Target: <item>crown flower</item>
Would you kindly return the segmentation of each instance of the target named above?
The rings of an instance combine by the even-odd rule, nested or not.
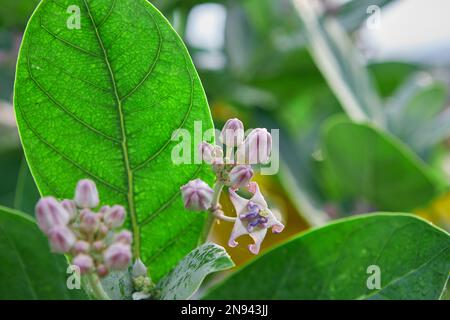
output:
[[[237,217],[229,239],[228,244],[230,247],[234,247],[239,244],[234,240],[244,234],[250,235],[254,240],[254,244],[249,245],[249,250],[254,254],[258,254],[260,249],[261,244],[267,233],[267,229],[271,228],[273,233],[279,233],[283,231],[284,226],[275,216],[269,208],[256,182],[252,182],[249,188],[254,194],[250,199],[246,199],[240,196],[233,190],[229,190],[230,199],[237,213]]]
[[[231,248],[238,245],[237,238],[244,235],[249,235],[255,242],[248,247],[253,254],[258,254],[262,243],[269,228],[274,233],[283,232],[284,226],[269,208],[256,182],[251,181],[254,175],[252,165],[270,163],[272,148],[272,136],[265,128],[258,128],[253,130],[245,137],[243,123],[238,119],[230,119],[225,124],[220,134],[220,140],[223,144],[224,149],[219,145],[215,146],[206,142],[199,143],[198,149],[200,156],[206,164],[210,164],[216,175],[214,188],[210,187],[207,183],[199,179],[192,180],[180,188],[185,208],[194,211],[209,211],[217,219],[228,222],[233,222],[234,224],[228,243]],[[224,188],[228,188],[228,193],[237,213],[236,217],[228,216],[224,214],[219,203],[220,195]],[[241,188],[253,194],[250,199],[243,198],[236,193]]]

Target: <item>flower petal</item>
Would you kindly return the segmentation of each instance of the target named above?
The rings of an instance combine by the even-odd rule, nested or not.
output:
[[[248,199],[243,198],[237,194],[234,190],[230,189],[229,190],[230,199],[236,211],[237,215],[238,216],[244,212],[247,208],[247,205],[249,201]]]
[[[261,207],[265,208],[269,207],[268,206],[263,196],[260,191],[258,184],[255,182],[250,182],[248,190],[253,194],[252,198],[250,200],[260,205]]]
[[[239,244],[234,240],[237,238],[242,235],[247,234],[248,232],[242,221],[238,218],[237,217],[234,225],[229,239],[228,244],[231,247],[235,247]]]
[[[262,241],[263,241],[267,233],[267,229],[265,228],[261,229],[259,229],[249,234],[253,239],[255,243],[248,246],[249,251],[255,255],[259,253]]]

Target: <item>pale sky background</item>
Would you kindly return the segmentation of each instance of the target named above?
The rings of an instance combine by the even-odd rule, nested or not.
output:
[[[379,29],[371,30],[364,27],[361,31],[361,38],[364,39],[364,44],[370,48],[372,58],[379,60],[401,60],[417,62],[426,62],[436,64],[446,63],[450,64],[450,0],[398,0],[381,10],[381,21]],[[223,47],[226,16],[226,11],[221,4],[204,4],[195,7],[189,16],[187,28],[187,41],[193,46],[211,51],[213,54],[207,54],[200,56],[202,63],[208,65],[212,68],[218,68],[224,64],[223,57],[219,54],[214,54]],[[367,1],[368,7],[371,1]]]

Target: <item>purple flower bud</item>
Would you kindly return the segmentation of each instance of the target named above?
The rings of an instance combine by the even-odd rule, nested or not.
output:
[[[219,146],[214,146],[206,142],[203,142],[199,144],[198,148],[199,154],[201,158],[205,163],[212,164],[218,164],[223,163],[223,151],[221,147]]]
[[[138,258],[135,262],[132,269],[132,276],[133,278],[137,278],[141,276],[147,276],[147,269],[146,267],[140,259]]]
[[[92,269],[94,265],[93,260],[89,255],[83,254],[79,254],[73,259],[72,264],[78,266],[81,274],[85,274],[92,270]]]
[[[131,253],[130,246],[122,243],[114,243],[105,251],[104,256],[104,260],[107,267],[114,270],[118,270],[123,269],[127,267],[131,259]]]
[[[81,240],[80,240],[76,242],[73,248],[74,252],[77,254],[82,253],[86,253],[89,251],[90,245],[88,242]]]
[[[99,220],[95,213],[91,211],[88,209],[83,209],[81,213],[80,214],[80,230],[86,233],[91,234],[97,231],[97,230],[99,226]]]
[[[54,226],[50,231],[48,235],[51,247],[53,252],[62,253],[68,253],[75,243],[76,239],[74,234],[67,227],[63,226]]]
[[[78,207],[83,208],[93,208],[99,205],[99,197],[96,185],[92,180],[84,179],[79,181],[76,188],[75,197],[75,202]]]
[[[99,219],[103,219],[109,211],[111,208],[110,206],[106,205],[101,207],[98,213]]]
[[[235,189],[247,186],[253,176],[253,171],[250,165],[238,165],[231,170],[229,174],[229,178],[230,186],[234,189]]]
[[[122,243],[130,245],[132,241],[132,234],[131,232],[127,230],[124,230],[122,231],[116,235],[115,234],[114,241],[117,242],[122,242]]]
[[[269,132],[266,129],[259,128],[252,130],[245,140],[243,144],[240,145],[237,151],[237,163],[244,164],[257,164],[261,163],[263,164],[269,162],[272,148],[272,138]]]
[[[105,245],[103,241],[97,240],[99,241],[95,241],[92,245],[94,250],[98,252],[102,251],[104,249]]]
[[[112,228],[117,228],[122,226],[124,222],[126,213],[124,207],[123,207],[119,205],[116,205],[111,208],[108,211],[105,215],[104,218],[105,223],[111,227]]]
[[[70,219],[69,214],[55,198],[51,197],[46,197],[39,200],[37,204],[35,209],[36,213],[37,221],[40,228],[44,233],[48,234],[53,227],[58,226],[66,226]]]
[[[99,227],[99,231],[98,229],[100,235],[102,236],[106,236],[108,234],[109,230],[109,229],[105,224],[101,223]]]
[[[234,147],[238,146],[243,143],[244,137],[244,128],[243,124],[239,119],[235,118],[233,119],[229,119],[225,124],[222,130],[221,135],[221,139],[224,144],[228,147]]]
[[[214,156],[214,146],[206,142],[203,142],[199,144],[198,149],[200,157],[204,162],[210,164],[213,162]]]
[[[185,208],[195,211],[203,211],[209,209],[211,205],[213,193],[213,189],[206,183],[200,179],[196,179],[190,181],[185,185],[181,187],[181,192],[183,199]]]
[[[74,201],[66,199],[61,202],[61,206],[68,212],[70,220],[74,220],[76,217],[78,212]]]
[[[99,277],[103,277],[106,276],[109,272],[109,271],[105,265],[101,264],[102,265],[97,266],[97,273]]]

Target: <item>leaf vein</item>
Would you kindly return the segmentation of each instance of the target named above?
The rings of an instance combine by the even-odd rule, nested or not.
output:
[[[143,78],[137,85],[121,98],[122,101],[126,100],[126,99],[132,95],[140,88],[153,72],[156,65],[160,58],[163,40],[162,34],[159,26],[152,14],[146,10],[147,13],[151,18],[157,30],[158,34],[158,39],[159,39],[157,51],[156,56],[149,69]]]
[[[37,132],[35,128],[32,127],[19,104],[16,104],[19,109],[22,116],[27,126],[39,140],[61,157],[86,174],[90,177],[102,183],[112,189],[118,192],[122,193],[126,193],[126,192],[115,186],[110,183],[102,178],[91,172],[86,169],[79,164],[68,156],[59,150],[46,140]]]
[[[111,64],[110,64],[106,50],[89,7],[87,0],[83,0],[88,15],[94,29],[97,41],[103,53],[104,59],[110,78],[111,84],[113,88],[119,119],[119,125],[121,133],[121,146],[125,172],[127,176],[127,186],[128,184],[127,197],[128,207],[130,215],[133,234],[134,239],[133,244],[133,251],[135,259],[140,257],[140,234],[136,216],[134,198],[134,182],[133,173],[131,169],[129,158],[128,145],[126,132],[124,115],[121,101],[119,97],[117,85]]]
[[[145,160],[136,166],[131,169],[135,172],[143,168],[149,163],[159,156],[168,146],[172,140],[172,136],[176,136],[177,132],[184,126],[192,110],[193,106],[194,84],[193,78],[189,68],[185,67],[188,71],[190,77],[191,83],[191,91],[189,108],[188,109],[180,124],[173,134],[167,139],[160,149],[159,149]]]
[[[30,62],[29,47],[27,50],[27,59],[28,73],[31,80],[35,83],[39,90],[43,92],[58,108],[84,127],[101,136],[108,140],[118,143],[120,142],[119,140],[106,134],[99,130],[95,128],[80,118],[68,109],[63,105],[46,90],[40,83],[33,74],[31,68]]]
[[[180,194],[181,192],[180,190],[176,190],[178,191],[174,194],[166,201],[156,210],[140,223],[140,226],[144,226],[150,222],[166,209],[170,206],[170,204],[174,202]],[[202,168],[200,165],[188,181],[192,180],[193,179],[198,175]]]
[[[40,24],[40,27],[57,40],[59,40],[59,41],[67,46],[89,55],[93,57],[99,58],[102,57],[98,54],[90,51],[74,44],[54,33],[45,26],[42,24]]]
[[[110,7],[108,12],[101,22],[97,25],[97,29],[100,29],[103,24],[108,20],[111,15],[116,4],[117,0],[113,0],[113,1]]]

